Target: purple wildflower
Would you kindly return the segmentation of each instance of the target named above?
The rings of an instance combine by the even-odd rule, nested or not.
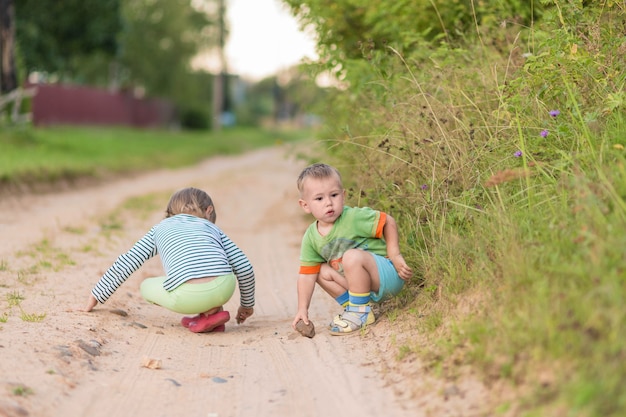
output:
[[[551,117],[557,117],[560,113],[560,111],[558,110],[551,110],[549,113]]]
[[[426,190],[428,189],[428,185],[427,184],[423,184],[421,187],[422,190]]]
[[[522,152],[523,151],[519,150],[515,152],[514,155],[517,159],[518,158],[522,156]]]
[[[541,136],[545,138],[546,137],[547,137],[549,132],[547,131],[549,130],[545,130],[545,129],[541,131],[540,134]]]

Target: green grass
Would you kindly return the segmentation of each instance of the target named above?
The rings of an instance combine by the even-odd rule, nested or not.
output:
[[[27,313],[22,310],[21,313],[21,318],[23,321],[30,322],[41,322],[46,317],[46,313],[37,314],[35,313]]]
[[[211,156],[233,154],[282,142],[288,142],[306,137],[307,133],[300,131],[276,131],[257,129],[225,129],[219,132],[202,132],[143,130],[123,128],[99,128],[67,127],[27,128],[5,128],[0,131],[0,185],[49,182],[89,177],[100,177],[111,174],[121,174],[161,168],[173,168],[191,165]]]
[[[34,392],[30,387],[23,385],[20,384],[14,387],[13,387],[12,391],[13,395],[23,397],[29,396],[34,394]]]
[[[350,204],[371,206],[391,213],[400,225],[403,253],[418,275],[399,296],[403,303],[386,314],[413,319],[416,314],[417,341],[397,346],[399,362],[415,353],[431,369],[453,379],[460,365],[470,365],[487,385],[502,381],[519,394],[515,401],[519,416],[560,415],[598,417],[626,415],[626,242],[626,80],[623,31],[626,26],[623,8],[580,7],[570,1],[562,13],[575,10],[576,27],[562,27],[560,19],[535,28],[535,32],[510,33],[511,44],[499,44],[505,36],[451,48],[440,46],[413,52],[411,58],[392,54],[378,60],[360,75],[372,87],[338,97],[330,106],[336,115],[325,139],[329,159],[344,173]],[[495,404],[493,412],[509,410],[513,403]],[[519,50],[531,52],[524,60],[517,56]],[[519,39],[532,39],[525,45]]]
[[[168,201],[171,196],[171,192],[167,191],[168,192],[153,193],[131,198],[125,201],[121,208],[122,210],[132,211],[133,215],[138,217],[144,219],[156,211],[162,211],[163,201]]]
[[[34,263],[28,268],[21,270],[21,273],[25,275],[31,274],[35,274],[42,270],[51,270],[58,271],[68,265],[75,265],[75,262],[71,259],[69,255],[55,245],[51,240],[45,238],[40,241],[32,245],[25,250],[20,251],[15,254],[19,257],[28,257],[32,259]]]
[[[9,306],[9,307],[18,306],[19,306],[24,299],[24,298],[18,291],[14,291],[12,292],[7,294],[6,296],[6,300]]]

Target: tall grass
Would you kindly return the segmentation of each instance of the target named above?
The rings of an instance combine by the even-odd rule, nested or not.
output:
[[[490,38],[456,48],[429,45],[407,57],[390,50],[373,58],[369,68],[359,67],[362,83],[338,96],[333,108],[350,109],[334,120],[341,131],[329,133],[328,148],[333,162],[347,175],[351,202],[390,211],[401,224],[404,252],[420,273],[409,288],[406,308],[420,312],[417,330],[433,343],[412,348],[449,370],[460,362],[475,365],[487,383],[503,378],[520,392],[520,401],[500,408],[516,407],[521,415],[537,416],[552,415],[615,416],[626,415],[626,233],[626,120],[624,114],[626,106],[626,12],[618,1],[591,8],[574,2],[556,2],[543,23],[532,30],[489,32]]]

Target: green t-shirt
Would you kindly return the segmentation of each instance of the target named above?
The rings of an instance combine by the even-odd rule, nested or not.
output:
[[[387,256],[386,244],[381,233],[386,220],[386,214],[368,207],[356,208],[345,206],[341,215],[335,222],[327,235],[321,236],[317,229],[317,222],[313,222],[307,229],[302,239],[300,258],[300,274],[307,274],[318,273],[322,263],[327,263],[336,270],[343,274],[342,261],[343,254],[349,249],[356,248],[363,249],[382,256]]]

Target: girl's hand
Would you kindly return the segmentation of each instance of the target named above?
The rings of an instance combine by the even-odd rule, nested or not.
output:
[[[90,294],[88,301],[84,308],[80,309],[81,311],[88,312],[92,311],[92,310],[98,303],[98,302],[94,296],[92,295],[94,294]]]
[[[236,316],[236,320],[237,324],[240,324],[244,322],[249,317],[253,315],[254,311],[255,310],[251,307],[244,307],[241,306],[238,308],[238,312]]]

